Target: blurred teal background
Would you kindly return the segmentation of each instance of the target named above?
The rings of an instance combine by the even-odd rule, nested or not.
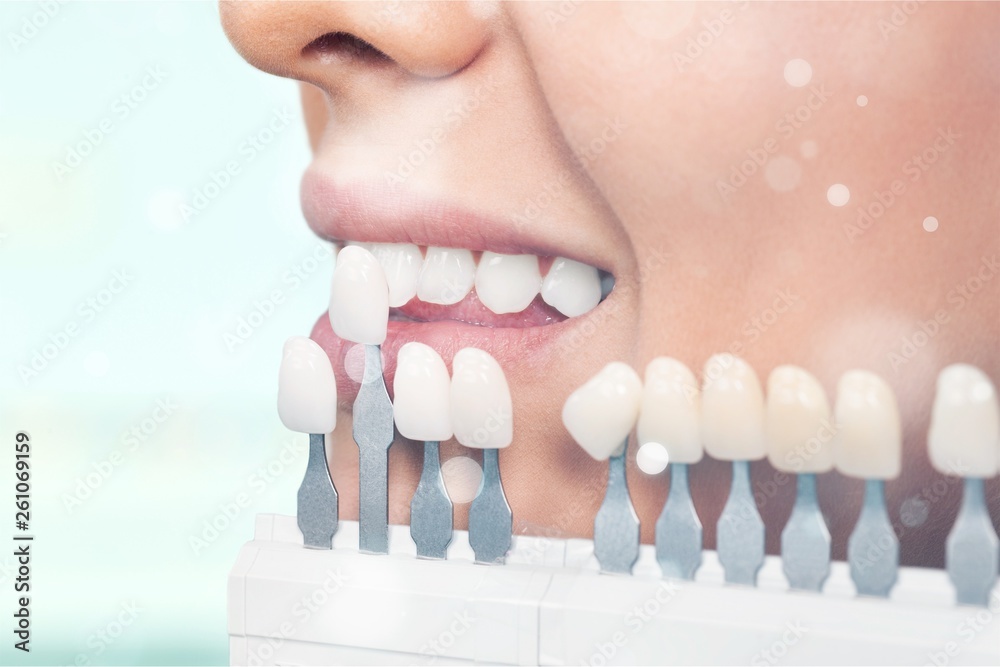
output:
[[[7,2],[0,4],[0,360],[0,436],[7,441],[0,486],[0,542],[0,611],[5,619],[0,659],[5,664],[220,664],[228,661],[225,603],[227,572],[259,511],[292,513],[307,441],[282,429],[274,405],[280,348],[287,335],[307,333],[326,305],[332,262],[328,249],[307,230],[298,206],[298,181],[310,156],[295,84],[254,71],[231,49],[220,27],[214,2]],[[32,437],[32,653],[13,650],[14,436],[22,429]]]

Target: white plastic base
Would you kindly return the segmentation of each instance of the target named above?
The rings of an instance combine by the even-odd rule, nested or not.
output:
[[[610,665],[615,664],[1000,664],[1000,588],[994,590],[990,609],[955,606],[952,587],[944,571],[903,567],[891,600],[856,598],[846,564],[836,562],[822,595],[788,591],[778,558],[768,557],[755,588],[722,585],[723,574],[714,552],[706,552],[695,583],[661,579],[652,546],[644,545],[632,577],[598,574],[591,541],[516,536],[505,566],[475,565],[465,531],[456,531],[447,562],[417,559],[407,526],[391,526],[389,556],[357,553],[358,523],[342,521],[331,551],[305,549],[294,517],[258,515],[254,540],[243,546],[228,582],[230,660],[233,665],[438,664]]]

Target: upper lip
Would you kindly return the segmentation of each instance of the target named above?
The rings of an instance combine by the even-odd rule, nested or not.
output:
[[[313,165],[305,172],[301,186],[302,209],[310,228],[322,238],[337,242],[410,243],[417,245],[455,248],[511,254],[529,254],[573,259],[613,274],[615,269],[607,264],[607,259],[596,255],[573,238],[554,238],[555,232],[548,234],[544,224],[518,224],[513,220],[501,220],[440,201],[415,195],[401,188],[369,181],[340,184]]]

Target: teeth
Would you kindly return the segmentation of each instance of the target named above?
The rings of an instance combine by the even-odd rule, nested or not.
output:
[[[593,458],[600,461],[619,454],[624,441],[636,423],[642,398],[642,382],[634,370],[626,364],[612,361],[590,380],[571,394],[566,401],[562,413],[563,422],[569,432],[579,445]]]
[[[660,357],[652,360],[646,367],[640,415],[638,420],[637,433],[640,445],[655,441],[666,449],[669,462],[692,464],[699,461],[703,454],[700,431],[700,400],[697,382],[692,372],[681,362],[672,358]]]
[[[385,340],[388,320],[388,290],[384,272],[375,257],[367,250],[359,246],[347,246],[338,253],[332,284],[329,317],[333,330],[339,337],[356,343],[379,345]]]
[[[278,392],[278,414],[284,425],[292,431],[314,434],[326,434],[332,432],[336,425],[337,390],[334,373],[329,358],[318,344],[306,337],[296,336],[288,339],[283,347],[283,356],[279,371]]]
[[[767,386],[765,429],[769,461],[778,470],[791,473],[824,473],[833,468],[833,454],[831,445],[834,432],[829,404],[824,390],[816,378],[804,369],[794,366],[787,365],[776,367],[769,376]]]
[[[428,247],[418,282],[417,297],[424,302],[445,305],[451,305],[464,299],[473,286],[476,267],[472,253],[468,250],[433,247]]]
[[[601,296],[601,300],[605,299],[612,291],[615,285],[615,279],[613,275],[606,273],[602,273],[600,278]]]
[[[452,437],[452,425],[450,403],[450,381],[447,367],[437,352],[428,346],[417,342],[407,342],[398,352],[396,370],[393,383],[394,391],[393,409],[396,427],[404,437],[419,441],[443,441]]]
[[[390,307],[399,307],[404,305],[416,295],[419,276],[421,271],[423,258],[419,247],[413,244],[400,244],[374,243],[368,245],[367,249],[375,256],[385,273],[388,286]]]
[[[954,364],[943,369],[938,378],[928,437],[928,445],[931,462],[938,471],[944,474],[970,477],[989,478],[997,474],[1000,460],[1000,406],[995,388],[989,378],[978,368],[965,364]]]
[[[451,412],[454,435],[461,444],[467,447],[481,449],[506,447],[512,442],[512,406],[510,392],[503,372],[496,360],[486,352],[475,348],[465,348],[457,352],[453,360],[453,374],[450,390]]]
[[[755,372],[744,360],[729,354],[717,354],[709,359],[705,367],[701,417],[702,439],[705,450],[713,457],[720,460],[755,460],[765,457],[766,449],[763,434],[764,403],[762,390]]]
[[[833,440],[833,449],[836,468],[844,475],[865,479],[893,479],[899,475],[901,464],[901,427],[899,411],[893,391],[883,379],[871,372],[860,370],[853,370],[844,374],[838,384],[837,398],[834,413],[837,432]]]
[[[539,292],[541,281],[537,257],[530,255],[504,255],[491,252],[483,252],[475,276],[475,286],[479,300],[494,313],[500,314],[521,312],[530,305]]]
[[[541,286],[541,294],[544,301],[568,317],[574,317],[584,314],[597,306],[602,297],[601,279],[597,269],[586,264],[563,258],[557,258],[553,263]]]

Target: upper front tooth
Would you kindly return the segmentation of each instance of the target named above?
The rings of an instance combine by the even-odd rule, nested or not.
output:
[[[444,305],[451,305],[464,299],[473,286],[476,269],[475,261],[471,252],[466,249],[454,249],[428,246],[418,281],[417,296],[423,302]]]
[[[642,398],[642,382],[634,370],[623,362],[611,362],[586,383],[571,394],[567,399],[562,412],[564,425],[575,440],[590,456],[599,461],[620,455],[623,444],[636,423]]]
[[[329,314],[329,318],[334,332],[342,338],[356,343],[379,345],[385,340],[388,320],[388,289],[384,272],[375,257],[365,248],[353,244],[343,248],[338,255],[333,276]]]
[[[829,404],[824,389],[813,375],[799,367],[786,365],[777,367],[770,374],[767,385],[765,432],[768,445],[768,457],[772,465],[778,470],[791,473],[824,473],[833,468],[833,456],[831,444],[834,431]]]
[[[892,479],[899,475],[901,464],[901,449],[902,443],[900,417],[894,393],[887,383],[874,373],[862,370],[853,370],[844,374],[839,381],[836,404],[834,409],[836,432],[833,441],[834,460],[837,470],[847,476],[865,479]]]
[[[481,449],[506,447],[512,442],[512,404],[509,389],[503,371],[494,358],[484,351],[476,348],[464,348],[455,355],[453,361],[453,375],[450,390],[452,423],[455,437],[464,446]]]
[[[284,425],[292,431],[314,434],[326,434],[332,432],[336,425],[337,388],[334,373],[328,356],[318,344],[306,337],[294,336],[287,340],[283,349],[283,356],[279,371],[278,394],[278,414]]]
[[[394,389],[393,411],[396,427],[404,437],[420,441],[443,441],[452,437],[452,426],[450,402],[450,380],[446,365],[436,351],[428,346],[417,342],[408,342],[399,349],[393,385]]]
[[[766,448],[763,432],[764,404],[763,393],[756,374],[746,361],[729,353],[713,355],[705,365],[703,383],[701,421],[703,446],[712,457],[721,460],[756,460],[765,457]]]
[[[422,265],[422,257],[419,247],[413,244],[403,244],[375,243],[369,245],[368,249],[377,258],[385,273],[388,286],[390,307],[399,307],[404,305],[416,295],[418,280]]]
[[[542,284],[541,294],[544,301],[568,317],[574,317],[584,314],[597,306],[601,299],[601,281],[597,268],[566,258],[557,258],[553,263]]]
[[[935,468],[943,474],[971,477],[988,478],[997,474],[1000,463],[1000,405],[994,385],[981,369],[965,364],[954,364],[941,371],[937,381],[937,391],[932,411],[928,442],[930,458]]]
[[[690,464],[698,462],[703,456],[699,421],[700,400],[697,382],[693,374],[682,362],[672,358],[661,357],[653,359],[646,367],[641,409],[637,427],[637,433],[640,444],[655,442],[663,445],[668,454],[668,460],[675,463]]]
[[[481,256],[475,278],[475,286],[479,300],[494,313],[499,314],[521,312],[538,296],[541,279],[537,257],[530,255],[504,255],[486,251]]]

